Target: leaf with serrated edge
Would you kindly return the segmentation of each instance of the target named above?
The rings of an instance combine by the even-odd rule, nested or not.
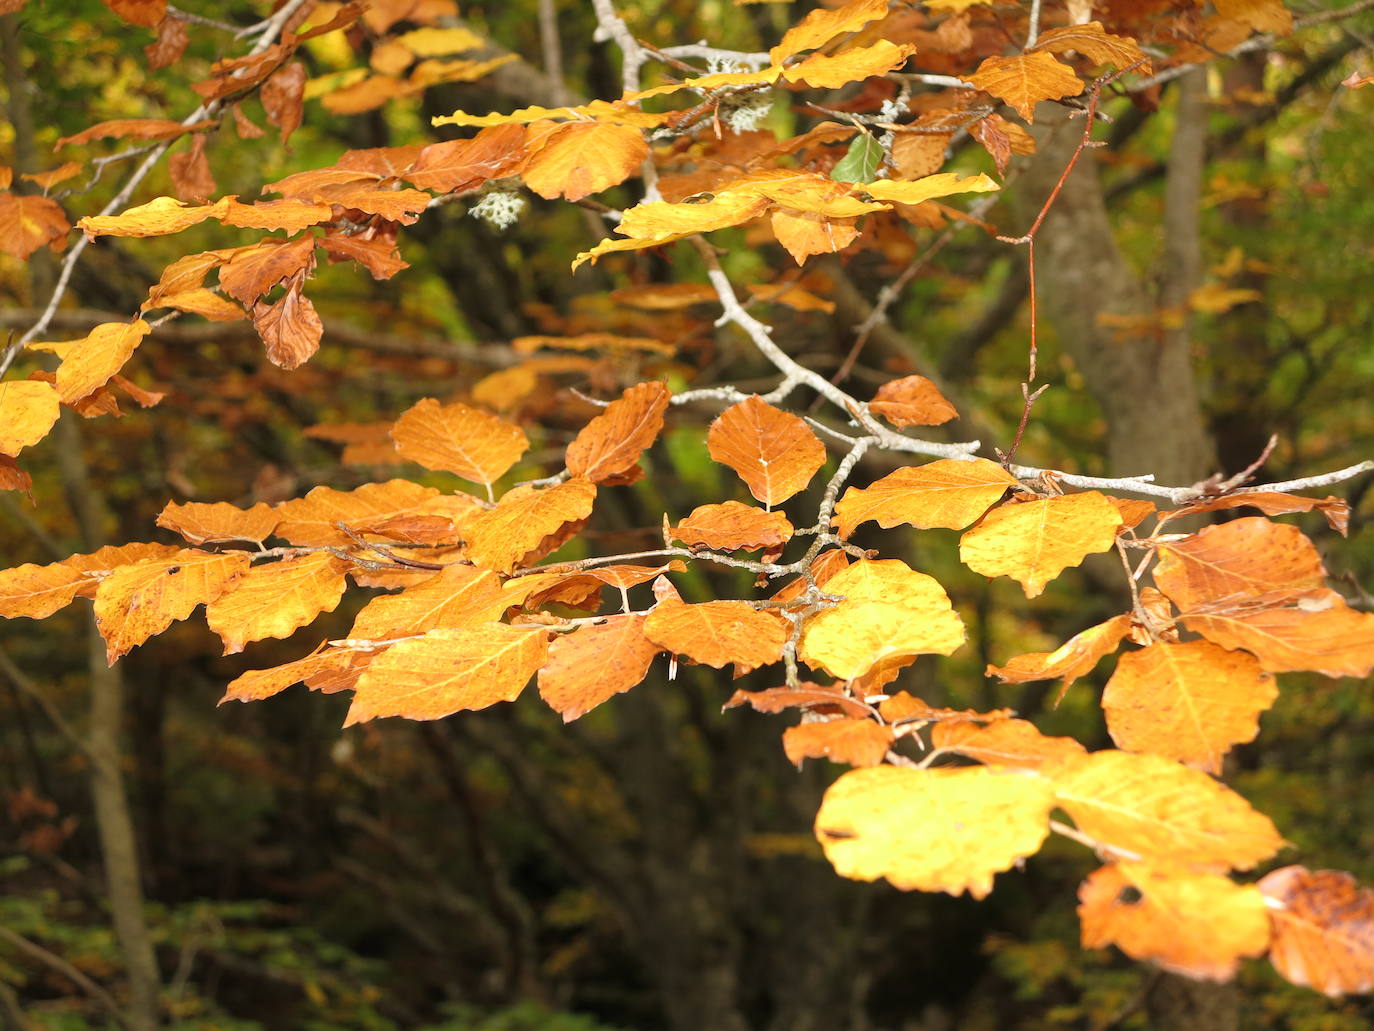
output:
[[[1011,487],[1019,485],[1017,479],[996,463],[983,459],[968,461],[944,459],[926,465],[899,469],[864,488],[850,487],[836,505],[834,521],[841,537],[848,538],[858,525],[875,519],[883,529],[905,524],[924,529],[935,528],[962,529],[976,520]]]
[[[669,651],[684,655],[697,662],[719,668],[731,663],[750,668],[764,666],[780,660],[788,632],[781,618],[760,611],[741,601],[715,601],[700,604],[660,603],[646,619],[644,633],[649,640]]]
[[[768,505],[778,504],[804,489],[826,460],[825,447],[801,418],[771,406],[755,395],[730,407],[711,424],[707,439],[709,453],[714,460],[728,466],[741,476],[753,496]]]
[[[345,573],[348,563],[326,552],[318,552],[252,568],[206,606],[206,618],[209,628],[221,638],[227,655],[240,652],[247,642],[270,638],[285,638],[314,620],[319,614],[336,609],[347,585]]]
[[[550,647],[548,661],[538,674],[538,690],[545,702],[568,723],[618,694],[630,690],[643,681],[654,658],[663,650],[643,634],[644,617],[636,614],[611,616],[604,624],[583,627],[570,634],[559,635]]]
[[[663,416],[669,403],[670,391],[660,382],[645,382],[630,388],[581,430],[567,449],[566,462],[570,475],[584,477],[595,483],[614,481],[628,472],[657,437],[663,426]]]
[[[1049,782],[1033,774],[992,767],[917,770],[890,765],[847,772],[827,790],[815,822],[815,834],[839,875],[867,882],[884,877],[898,889],[968,893],[979,900],[991,892],[994,875],[1037,851],[1049,834],[1049,813],[1055,797]]]
[[[407,410],[397,421],[390,434],[400,455],[428,468],[451,472],[467,480],[489,485],[506,473],[529,447],[528,439],[520,428],[496,416],[462,404],[441,405],[435,399],[424,399]]]
[[[414,720],[438,720],[455,712],[485,708],[500,701],[513,701],[546,660],[549,646],[548,634],[542,630],[492,623],[468,628],[432,630],[423,636],[395,644],[375,659],[359,679],[345,727],[380,717],[399,716]]]
[[[1111,549],[1122,521],[1118,509],[1102,494],[1093,491],[1004,506],[988,513],[980,523],[961,536],[959,557],[973,571],[989,577],[1005,575],[1020,582],[1027,598],[1037,597],[1065,568],[1078,565],[1087,555]]]
[[[526,486],[515,488],[502,497],[496,508],[474,518],[467,526],[468,556],[474,564],[501,572],[510,572],[546,538],[560,531],[566,524],[578,522],[591,514],[597,488],[588,480],[576,477],[566,482],[543,490]]]

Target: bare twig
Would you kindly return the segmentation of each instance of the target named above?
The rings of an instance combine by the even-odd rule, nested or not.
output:
[[[126,1029],[130,1026],[121,1008],[111,995],[74,966],[58,955],[5,927],[0,924],[0,939],[26,955],[50,968],[75,984],[103,1008],[118,1026]]]

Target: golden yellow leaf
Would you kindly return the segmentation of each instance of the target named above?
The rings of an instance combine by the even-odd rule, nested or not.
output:
[[[499,578],[492,572],[454,563],[425,580],[396,594],[382,595],[371,600],[358,614],[348,636],[352,640],[378,640],[422,634],[434,629],[451,629],[497,621],[513,602],[505,598]]]
[[[433,126],[449,125],[487,127],[506,124],[526,124],[551,119],[591,119],[598,122],[647,128],[653,128],[662,124],[668,116],[645,112],[622,101],[610,102],[598,100],[584,106],[555,108],[532,106],[506,114],[471,115],[460,111],[430,119]],[[646,91],[631,99],[640,99],[653,91]],[[685,83],[672,88],[684,88]]]
[[[1008,57],[997,56],[986,58],[975,72],[964,77],[980,89],[1009,103],[1027,122],[1034,121],[1034,108],[1039,102],[1079,95],[1085,86],[1071,68],[1043,51]]]
[[[103,216],[88,216],[78,220],[77,227],[90,236],[146,237],[176,233],[227,211],[227,202],[223,200],[210,205],[189,206],[173,198],[164,196],[126,210],[119,215]]]
[[[636,171],[650,152],[641,130],[629,126],[591,122],[572,122],[559,126],[543,137],[537,149],[529,157],[520,174],[527,185],[537,194],[548,199],[561,197],[573,202],[621,183]]]
[[[1261,672],[1259,661],[1244,652],[1232,652],[1204,640],[1174,643],[1155,642],[1142,650],[1123,653],[1101,699],[1112,741],[1124,751],[1157,753],[1219,775],[1223,758],[1233,745],[1252,741],[1258,733],[1259,714],[1271,706],[1279,693],[1272,677]]]
[[[17,456],[23,448],[35,444],[46,436],[60,415],[60,395],[51,384],[40,381],[24,381],[8,380],[0,382],[0,455]]]
[[[448,471],[468,480],[489,485],[506,473],[529,447],[528,439],[520,428],[496,416],[459,403],[444,405],[433,399],[423,399],[403,413],[390,432],[399,454],[428,468]]]
[[[1079,830],[1098,842],[1133,853],[1142,860],[1248,869],[1275,854],[1284,843],[1269,818],[1255,811],[1244,798],[1202,772],[1161,756],[1107,750],[1047,765],[1042,772],[1054,782],[1057,804],[1072,816]]]
[[[881,201],[915,205],[935,198],[970,192],[980,193],[998,190],[1000,186],[983,172],[974,176],[962,177],[954,173],[939,173],[914,180],[878,180],[868,183],[855,185],[855,190]]]
[[[482,709],[501,701],[513,701],[546,660],[550,641],[545,630],[491,623],[467,628],[431,630],[421,637],[396,643],[371,662],[360,677],[344,726],[350,726],[379,717],[398,716],[414,720],[435,720],[463,710]]]
[[[648,639],[666,650],[683,655],[697,662],[717,668],[733,663],[740,667],[755,668],[779,661],[788,633],[787,624],[778,617],[758,610],[741,601],[717,601],[700,604],[670,602],[661,602],[647,617],[643,629]]]
[[[101,583],[96,593],[94,609],[97,626],[107,645],[107,660],[111,664],[132,648],[164,630],[175,621],[187,618],[198,605],[211,603],[249,569],[249,556],[242,552],[218,554],[183,549],[172,556],[146,559],[116,568]]]
[[[332,207],[327,204],[313,203],[294,198],[245,204],[238,202],[236,197],[226,197],[223,202],[225,206],[223,212],[216,215],[223,224],[237,227],[262,229],[269,231],[284,230],[291,235],[310,226],[330,221],[332,217]]]
[[[0,616],[7,618],[24,617],[41,620],[64,607],[76,598],[88,580],[83,570],[59,563],[46,565],[26,564],[0,571]]]
[[[608,405],[603,413],[590,421],[567,448],[566,465],[570,475],[587,478],[594,483],[616,483],[635,471],[641,455],[656,439],[663,426],[663,418],[671,395],[666,386],[658,382],[645,382],[625,390],[620,398]]]
[[[770,59],[774,65],[781,65],[786,59],[804,51],[820,47],[841,34],[855,32],[871,22],[886,16],[888,12],[887,0],[850,0],[835,9],[820,8],[812,11],[799,23],[787,31],[777,46],[770,51]]]
[[[247,317],[247,313],[236,303],[211,290],[203,288],[197,288],[181,292],[161,294],[156,302],[146,302],[143,306],[143,311],[155,307],[164,307],[202,316],[211,321],[237,321]]]
[[[304,497],[277,505],[279,520],[275,535],[296,545],[305,547],[346,546],[353,542],[350,537],[335,526],[338,522],[354,529],[378,521],[408,514],[425,513],[443,500],[438,490],[403,480],[396,479],[382,483],[366,484],[352,491],[340,491],[325,487],[316,487]]]
[[[610,617],[602,624],[581,627],[573,633],[558,636],[550,646],[548,660],[538,674],[538,690],[543,700],[569,723],[615,695],[629,690],[643,681],[654,658],[662,649],[644,635],[644,616],[630,614]]]
[[[721,72],[686,78],[679,82],[661,85],[625,95],[623,101],[636,103],[649,98],[673,93],[686,89],[704,92],[733,87],[762,86],[771,84],[781,76],[783,69],[775,64],[756,71]]]
[[[485,60],[449,60],[429,59],[420,61],[412,71],[408,80],[411,86],[418,89],[444,83],[463,82],[473,82],[483,78],[500,67],[520,60],[519,55],[509,53]]]
[[[834,574],[823,587],[828,594],[844,596],[846,600],[807,619],[798,654],[807,664],[847,680],[862,675],[883,660],[933,653],[949,655],[965,641],[965,629],[942,586],[933,578],[914,571],[898,559],[874,561],[861,560]]]
[[[452,27],[421,27],[395,37],[395,41],[418,57],[435,57],[475,50],[484,49],[488,44],[482,37],[466,28],[456,26]]]
[[[905,63],[916,51],[916,47],[907,44],[897,45],[885,39],[867,46],[855,47],[835,55],[812,54],[797,64],[784,68],[783,78],[792,83],[802,83],[813,88],[833,89],[874,76],[884,75]]]
[[[921,466],[901,468],[864,488],[849,487],[836,505],[834,521],[841,537],[848,538],[863,521],[875,520],[884,528],[905,524],[921,528],[940,528],[961,529],[975,521],[1011,487],[1018,485],[1018,481],[998,464],[985,459],[976,458],[970,461],[944,459]]]
[[[700,506],[671,531],[673,539],[692,549],[703,548],[723,551],[769,549],[780,549],[793,535],[793,526],[782,512],[771,512],[732,501],[722,503]]]
[[[778,242],[800,266],[808,257],[819,254],[836,253],[845,248],[859,236],[854,218],[831,219],[815,213],[788,209],[774,210],[770,218],[770,225]]]
[[[827,857],[841,876],[868,881],[884,878],[902,890],[944,891],[957,896],[965,891],[981,899],[991,892],[994,875],[1037,851],[1049,833],[1049,813],[1055,797],[1050,783],[1035,774],[992,767],[920,770],[888,765],[844,773],[826,792],[814,828]]]
[[[1118,510],[1107,498],[1095,491],[1003,506],[988,513],[979,524],[963,534],[960,543],[960,558],[970,569],[988,577],[1006,575],[1022,584],[1027,599],[1036,597],[1066,568],[1077,565],[1089,554],[1111,549],[1122,520]]]
[[[887,382],[879,387],[874,399],[869,404],[870,411],[899,427],[915,425],[940,425],[957,417],[957,411],[930,380],[923,376],[914,375]]]
[[[96,327],[86,338],[72,343],[56,373],[56,388],[63,401],[69,403],[80,400],[106,384],[123,366],[151,329],[145,321],[138,319],[131,323],[106,323]]]
[[[733,181],[721,189],[716,195],[750,195],[764,197],[797,213],[809,213],[835,219],[847,219],[887,209],[884,204],[860,200],[854,195],[852,183],[836,181],[825,175],[788,169],[765,169]]]
[[[641,240],[660,240],[696,233],[702,233],[741,224],[763,213],[768,207],[768,198],[755,191],[723,191],[701,202],[672,203],[661,201],[642,203],[626,210],[616,229],[621,234]]]
[[[593,332],[569,336],[554,336],[542,335],[517,337],[512,340],[511,346],[514,351],[521,354],[529,354],[543,348],[572,351],[606,350],[615,353],[642,351],[653,354],[673,355],[676,349],[673,345],[651,337],[632,337],[600,332]],[[567,371],[556,368],[549,371]]]
[[[1332,997],[1371,991],[1374,986],[1374,891],[1361,887],[1351,874],[1339,871],[1311,871],[1301,866],[1287,866],[1269,873],[1256,885],[1269,902],[1273,931],[1270,959],[1277,972],[1295,984],[1309,986]]]
[[[558,485],[542,490],[527,486],[514,488],[503,496],[495,509],[475,517],[467,527],[468,556],[474,564],[501,572],[510,572],[541,545],[544,539],[559,532],[565,525],[579,522],[591,514],[597,488],[588,480],[576,477]]]
[[[779,504],[805,488],[826,460],[825,447],[800,417],[777,409],[755,395],[730,407],[712,423],[707,436],[708,449],[712,459],[728,466],[740,475],[753,496],[767,505]]]
[[[1281,36],[1291,34],[1293,27],[1293,16],[1280,0],[1220,0],[1216,5],[1217,12],[1223,17],[1246,25],[1258,32],[1272,33]]]
[[[322,612],[334,611],[347,585],[345,573],[348,563],[326,552],[317,552],[251,568],[206,606],[206,616],[208,627],[222,639],[226,655],[240,652],[247,642],[270,638],[285,638],[312,621]]]
[[[227,503],[169,502],[157,517],[157,525],[174,531],[193,544],[239,540],[261,543],[271,536],[279,520],[279,513],[270,505],[259,503],[246,510]]]
[[[1032,769],[1038,769],[1046,763],[1087,753],[1084,747],[1072,737],[1046,737],[1030,722],[1018,719],[997,719],[985,724],[969,720],[943,720],[936,722],[931,732],[932,747],[965,755],[987,765],[998,765]]]
[[[229,683],[225,694],[218,704],[233,700],[246,702],[265,699],[276,695],[296,683],[332,672],[345,670],[362,655],[370,654],[342,648],[322,648],[303,658],[271,668],[247,671]]]
[[[987,665],[985,676],[997,675],[1003,682],[1022,683],[1042,679],[1063,678],[1059,699],[1073,682],[1093,669],[1102,657],[1115,651],[1121,641],[1131,631],[1131,618],[1129,614],[1122,614],[1079,633],[1052,652],[1028,653],[1013,657],[1002,667]]]
[[[1269,945],[1270,923],[1264,897],[1255,885],[1238,885],[1221,875],[1190,871],[1176,866],[1122,862],[1099,868],[1080,885],[1078,910],[1083,947],[1096,948],[1115,945],[1134,959],[1154,962],[1167,971],[1192,978],[1225,981],[1234,976],[1242,958],[1261,955]]]

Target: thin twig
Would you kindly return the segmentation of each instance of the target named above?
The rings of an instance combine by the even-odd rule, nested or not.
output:
[[[119,1027],[128,1029],[130,1025],[119,1005],[108,992],[63,958],[0,924],[0,938],[24,954],[52,969],[75,984],[101,1006]]]

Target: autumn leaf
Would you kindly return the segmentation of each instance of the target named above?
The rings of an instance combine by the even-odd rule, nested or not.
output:
[[[604,623],[582,627],[570,634],[559,635],[550,646],[548,660],[538,674],[538,690],[545,702],[569,723],[616,695],[629,690],[643,681],[654,658],[662,649],[644,635],[645,617],[635,614],[611,616]]]
[[[287,241],[272,240],[227,252],[227,259],[219,271],[219,284],[224,293],[248,307],[254,306],[260,297],[285,281],[313,268],[315,239],[308,234],[296,239]]]
[[[741,601],[714,601],[700,604],[660,603],[647,618],[643,628],[645,636],[655,644],[669,651],[686,656],[696,662],[718,668],[732,663],[745,668],[756,668],[779,661],[788,633],[787,624],[776,616],[760,611]]]
[[[882,417],[897,427],[939,425],[957,417],[958,413],[929,379],[916,374],[882,384],[868,407],[871,412]]]
[[[795,54],[822,46],[841,34],[856,32],[869,23],[888,15],[887,0],[851,0],[835,9],[817,9],[812,11],[799,23],[786,32],[777,46],[773,47],[769,55],[773,65],[780,65]]]
[[[642,203],[626,210],[615,230],[630,239],[607,238],[588,251],[579,254],[572,264],[574,270],[583,263],[610,252],[659,246],[698,233],[703,233],[742,224],[766,212],[771,205],[768,199],[755,193],[727,190],[702,203],[672,203],[661,201]]]
[[[151,141],[172,139],[187,133],[206,131],[217,124],[213,121],[204,121],[190,124],[164,119],[120,119],[100,122],[74,135],[59,138],[54,145],[54,151],[68,145],[81,145],[97,139],[132,137]]]
[[[979,523],[960,538],[960,558],[970,569],[987,577],[1006,575],[1022,584],[1027,599],[1037,597],[1065,568],[1078,565],[1087,555],[1111,549],[1122,520],[1117,508],[1098,491],[1087,492],[1003,506],[988,513]]]
[[[501,701],[513,701],[546,661],[550,642],[544,630],[490,623],[474,627],[432,630],[421,637],[396,643],[372,661],[360,678],[344,726],[349,726],[386,716],[399,716],[414,720],[435,720],[463,710],[482,709]]]
[[[1196,513],[1247,506],[1256,508],[1270,516],[1315,510],[1320,512],[1330,527],[1344,536],[1348,533],[1350,509],[1348,502],[1336,495],[1320,499],[1267,491],[1240,491],[1223,497],[1190,503],[1181,508],[1160,513],[1161,520],[1166,521]]]
[[[171,197],[162,196],[142,205],[127,209],[118,215],[84,217],[78,221],[77,228],[86,233],[88,237],[107,236],[140,238],[177,233],[218,215],[226,209],[223,201],[208,205],[188,205]]]
[[[245,204],[241,203],[234,197],[226,197],[223,210],[217,217],[223,224],[237,227],[261,229],[269,231],[284,230],[288,233],[295,233],[310,226],[330,221],[332,217],[332,209],[329,205],[313,203],[294,198]]]
[[[334,611],[347,585],[345,574],[347,563],[325,551],[289,558],[251,568],[206,606],[206,616],[208,627],[222,639],[226,655],[240,652],[247,642],[270,638],[285,638],[314,620],[320,613]]]
[[[723,551],[769,549],[779,549],[793,536],[793,526],[782,512],[769,512],[733,501],[723,503],[700,506],[671,531],[673,539],[692,549],[703,548]]]
[[[167,0],[101,0],[107,7],[126,22],[148,28],[156,27],[167,14]]]
[[[1279,591],[1302,591],[1322,587],[1326,573],[1314,545],[1296,526],[1275,523],[1264,518],[1250,517],[1210,526],[1182,540],[1161,542],[1159,562],[1154,571],[1155,585],[1183,610],[1229,598],[1253,597]]]
[[[784,751],[789,761],[800,767],[806,758],[826,758],[834,762],[860,767],[876,766],[883,761],[894,740],[893,730],[886,726],[867,718],[841,718],[837,719],[802,723],[788,728],[783,733]]]
[[[522,125],[502,125],[485,129],[469,139],[444,141],[426,146],[402,175],[417,187],[444,192],[461,192],[475,188],[490,180],[511,174],[524,159],[526,130]]]
[[[548,199],[563,197],[571,202],[621,183],[634,173],[648,156],[649,149],[641,131],[634,127],[594,122],[575,122],[561,125],[544,137],[528,159],[520,174],[527,185],[537,194]]]
[[[429,468],[451,472],[467,480],[489,485],[506,473],[529,447],[528,439],[520,428],[496,416],[459,403],[444,405],[433,399],[423,399],[407,410],[397,421],[390,434],[399,455]]]
[[[1204,773],[1161,756],[1107,750],[1048,765],[1042,772],[1054,782],[1057,805],[1070,814],[1081,832],[1108,847],[1126,850],[1144,861],[1161,860],[1186,865],[1223,866],[1245,870],[1275,854],[1284,843],[1269,819],[1252,808],[1243,798]]]
[[[1080,632],[1052,652],[1028,653],[1013,657],[1002,667],[987,665],[985,676],[998,676],[1003,682],[1021,683],[1044,679],[1062,678],[1062,685],[1056,704],[1075,680],[1091,671],[1104,656],[1115,651],[1122,640],[1131,631],[1131,616],[1124,613]]]
[[[985,459],[977,458],[970,461],[944,459],[922,466],[901,468],[864,488],[849,487],[835,507],[835,522],[840,536],[847,539],[862,522],[875,519],[884,529],[904,524],[926,529],[940,527],[960,530],[976,520],[1004,495],[1009,487],[1019,486],[1019,481],[998,464]]]
[[[565,525],[579,522],[591,514],[597,487],[586,479],[576,477],[545,490],[527,486],[514,488],[502,497],[496,508],[473,519],[467,529],[467,555],[474,564],[501,572],[510,572],[541,544],[544,539],[559,532]]]
[[[1224,981],[1234,977],[1241,959],[1262,954],[1269,945],[1270,929],[1264,896],[1254,885],[1239,885],[1215,873],[1194,872],[1174,866],[1121,862],[1099,868],[1080,885],[1078,910],[1083,947],[1096,948],[1115,945],[1134,959],[1154,962],[1167,971],[1191,978]]]
[[[1120,69],[1139,64],[1136,70],[1143,75],[1150,75],[1153,68],[1134,38],[1107,33],[1100,21],[1055,27],[1042,32],[1032,50],[1059,53],[1075,51],[1084,55],[1096,65],[1113,65]]]
[[[857,221],[852,218],[831,218],[810,212],[782,209],[772,212],[770,224],[776,239],[800,266],[809,257],[819,254],[836,253],[844,249],[858,237]]]
[[[276,508],[280,520],[274,534],[295,545],[307,547],[345,546],[352,543],[351,538],[335,526],[340,523],[353,528],[401,515],[424,512],[440,500],[440,491],[407,481],[397,479],[382,483],[366,484],[352,491],[340,491],[326,487],[317,487],[301,498],[282,503]]]
[[[769,506],[779,504],[805,488],[827,458],[824,446],[802,419],[790,413],[784,412],[754,396],[732,406],[712,423],[707,436],[708,449],[712,459],[730,467],[742,478],[753,496]]]
[[[964,77],[980,89],[1007,102],[1028,122],[1034,121],[1034,108],[1040,102],[1078,95],[1083,89],[1084,84],[1071,69],[1047,53],[1034,52],[1010,57],[993,56],[985,59],[974,73]]]
[[[652,444],[662,429],[664,413],[669,405],[670,391],[660,382],[645,382],[630,388],[581,430],[567,449],[566,464],[571,475],[588,479],[595,483],[617,483],[633,472],[644,450]]]
[[[1118,749],[1162,755],[1219,775],[1223,758],[1233,745],[1252,741],[1259,732],[1258,716],[1271,706],[1279,693],[1272,677],[1262,674],[1259,662],[1245,652],[1232,652],[1204,640],[1175,643],[1155,642],[1145,648],[1122,655],[1102,697],[1108,730]]]
[[[58,247],[65,244],[65,238],[71,226],[61,206],[49,198],[29,195],[21,196],[5,193],[0,195],[0,251],[23,261],[44,246]]]
[[[96,327],[86,338],[72,343],[65,351],[56,375],[56,389],[63,402],[71,403],[85,397],[106,384],[126,363],[134,351],[151,330],[147,322],[139,319],[129,323],[106,323]]]
[[[0,571],[0,616],[7,618],[25,617],[33,619],[42,619],[63,608],[77,597],[87,579],[85,571],[59,563],[45,565],[25,564]]]
[[[798,655],[809,665],[846,680],[860,676],[884,659],[912,657],[929,653],[949,655],[964,643],[965,631],[943,588],[933,578],[912,570],[900,560],[858,561],[832,576],[823,587],[827,594],[844,596],[846,600],[811,617],[805,624]]]
[[[279,520],[279,513],[266,503],[259,503],[246,510],[227,503],[169,502],[157,517],[157,525],[174,531],[193,544],[240,540],[261,543],[271,536]]]
[[[0,455],[17,456],[23,448],[33,445],[46,436],[60,415],[60,395],[52,385],[41,381],[0,381]]]
[[[1256,31],[1282,36],[1290,34],[1293,28],[1293,15],[1279,0],[1221,0],[1216,5],[1218,13],[1223,17],[1247,25]]]
[[[259,94],[268,122],[279,128],[280,140],[284,145],[299,126],[303,118],[304,92],[308,74],[304,64],[299,61],[291,61],[281,67],[263,82]]]
[[[245,552],[217,554],[183,549],[172,556],[146,559],[116,568],[102,581],[96,593],[94,610],[97,626],[107,645],[107,660],[111,665],[133,647],[160,633],[174,622],[187,618],[198,605],[211,603],[248,569],[250,561]]]
[[[1029,721],[1017,719],[996,719],[985,724],[967,720],[943,720],[935,723],[931,733],[931,744],[933,748],[961,754],[987,765],[998,765],[1037,770],[1046,763],[1085,754],[1086,750],[1074,738],[1045,736]]]
[[[837,89],[849,83],[885,74],[900,67],[916,52],[916,47],[906,44],[899,45],[887,40],[881,40],[867,46],[854,47],[834,55],[813,54],[796,64],[784,68],[783,77],[787,82],[804,84],[813,88],[826,89]]]
[[[317,352],[323,333],[323,325],[313,304],[302,292],[307,270],[301,269],[289,280],[286,291],[279,299],[270,304],[256,303],[251,312],[254,327],[264,344],[267,357],[274,364],[287,370],[297,368]]]
[[[839,875],[868,882],[883,877],[899,889],[964,893],[981,899],[991,892],[994,875],[1037,851],[1049,833],[1049,813],[1055,797],[1049,782],[1033,774],[990,767],[917,770],[887,765],[847,772],[827,790],[815,822],[816,836]]]
[[[796,687],[783,687],[757,691],[737,690],[722,707],[722,711],[747,704],[756,711],[763,713],[780,713],[792,708],[802,708],[819,713],[832,713],[863,717],[874,714],[871,706],[845,693],[842,685],[821,685],[804,680]]]
[[[357,653],[346,649],[323,648],[301,659],[265,669],[247,671],[229,683],[218,705],[230,701],[259,701],[276,695],[295,684],[331,671],[347,667]]]
[[[1332,997],[1367,992],[1374,988],[1374,891],[1361,887],[1352,875],[1338,871],[1310,871],[1301,866],[1289,866],[1273,871],[1258,882],[1257,888],[1270,903],[1269,913],[1274,931],[1269,957],[1276,970],[1292,983],[1311,987]]]
[[[994,191],[1000,189],[999,185],[984,173],[963,178],[953,173],[940,173],[913,180],[879,180],[855,186],[857,190],[881,201],[913,205],[937,198],[962,193]]]
[[[453,563],[427,579],[398,593],[375,597],[359,612],[348,635],[350,639],[376,641],[422,634],[434,629],[453,629],[497,621],[512,603],[503,593],[500,579],[493,572]]]

